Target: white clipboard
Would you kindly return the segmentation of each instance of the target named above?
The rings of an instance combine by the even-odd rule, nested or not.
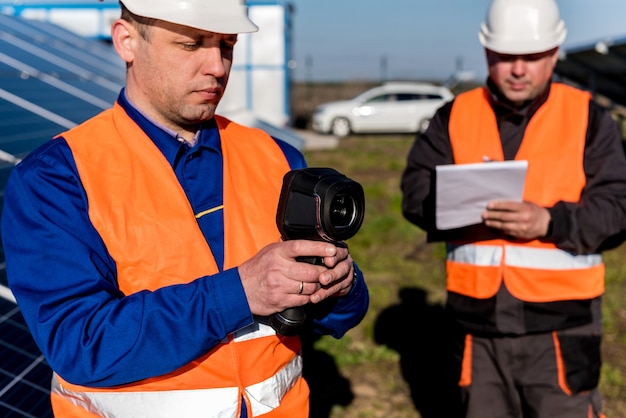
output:
[[[522,201],[523,193],[528,162],[524,160],[501,161],[492,161],[481,163],[443,165],[436,166],[436,226],[439,231],[483,223],[481,215],[485,210],[487,203],[494,200],[501,200]]]

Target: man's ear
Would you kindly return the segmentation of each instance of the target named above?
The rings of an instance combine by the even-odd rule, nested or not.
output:
[[[552,65],[553,69],[555,68],[559,58],[560,47],[556,47],[554,51],[554,53],[551,58]]]
[[[136,37],[139,35],[135,27],[129,22],[123,19],[118,19],[111,25],[111,35],[113,44],[119,56],[128,64],[134,62],[134,54],[136,42]]]

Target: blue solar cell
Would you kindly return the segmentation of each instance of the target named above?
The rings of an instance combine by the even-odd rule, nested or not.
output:
[[[3,116],[0,120],[0,150],[19,158],[22,158],[36,147],[51,139],[57,134],[69,128],[64,126],[57,122],[52,121],[42,115],[28,111],[12,103],[0,99],[0,112]],[[4,170],[0,172],[0,187],[4,190],[8,173]]]
[[[26,66],[25,62],[41,65],[41,63],[36,63],[34,58],[20,50],[8,50],[14,54],[10,64],[0,54],[0,87],[4,100],[17,102],[15,96],[22,100],[26,101],[25,105],[32,107],[36,105],[48,111],[75,122],[80,122],[110,106],[114,101],[119,91],[119,87],[114,91],[99,85],[92,80],[82,79],[76,74],[54,72],[59,69],[48,64],[46,71],[37,71],[30,65]],[[0,41],[0,50],[5,50],[7,45]]]
[[[0,417],[52,417],[49,396],[49,384],[52,372],[33,340],[19,310],[15,304],[0,297],[0,352],[2,352],[2,361],[0,365]]]
[[[115,98],[120,84],[119,80],[112,79],[100,69],[93,71],[87,70],[82,63],[78,66],[74,57],[62,57],[63,51],[52,48],[48,45],[41,45],[35,49],[31,44],[24,45],[21,40],[19,45],[15,44],[13,39],[9,40],[0,38],[0,62],[3,66],[0,70],[0,77],[6,81],[11,80],[26,80],[33,79],[48,83],[61,92],[65,92],[80,96],[87,92],[93,95]]]
[[[81,71],[89,72],[100,75],[117,83],[123,83],[125,65],[117,55],[110,43],[98,42],[80,37],[57,26],[45,22],[22,19],[0,14],[0,26],[4,35],[5,42],[12,43],[19,45],[26,49],[37,52],[51,52],[62,61],[68,61],[79,66]]]
[[[12,103],[0,100],[0,112],[3,116],[0,120],[0,150],[21,158],[38,146],[59,133],[72,127],[102,110],[92,106],[88,106],[77,100],[39,100],[39,104],[48,107],[29,111]],[[21,94],[25,100],[29,97],[27,93]]]

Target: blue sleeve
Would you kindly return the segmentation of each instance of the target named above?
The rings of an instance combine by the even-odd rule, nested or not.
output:
[[[347,331],[360,323],[364,317],[369,307],[369,293],[362,273],[356,264],[354,267],[357,274],[355,282],[349,294],[342,297],[327,299],[319,305],[311,305],[309,311],[312,315],[312,330],[317,334],[328,334],[338,339],[342,337]]]
[[[369,293],[362,274],[355,263],[355,268],[357,275],[355,283],[349,294],[340,298],[334,298],[325,303],[320,306],[312,305],[308,307],[312,317],[311,324],[314,332],[321,334],[329,334],[336,338],[340,338],[350,329],[357,325],[364,317],[369,306]],[[290,164],[291,169],[305,168],[307,165],[302,153],[292,146],[283,141],[274,138],[283,151]]]
[[[52,368],[62,377],[72,383],[97,387],[119,385],[170,372],[206,353],[230,333],[252,323],[252,316],[236,269],[197,279],[188,284],[165,287],[153,292],[144,291],[124,296],[117,286],[116,266],[88,217],[88,202],[78,176],[71,152],[63,139],[55,139],[32,153],[13,170],[6,189],[2,218],[2,232],[9,284],[36,342]]]
[[[284,141],[274,137],[273,138],[279,146],[283,152],[292,170],[306,167],[306,162],[304,157],[300,151],[293,146]]]

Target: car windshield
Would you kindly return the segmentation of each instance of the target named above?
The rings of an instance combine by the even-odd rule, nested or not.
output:
[[[375,96],[365,101],[367,102],[364,103],[377,103],[384,102],[395,101],[395,95],[389,94],[384,94],[376,96]]]

